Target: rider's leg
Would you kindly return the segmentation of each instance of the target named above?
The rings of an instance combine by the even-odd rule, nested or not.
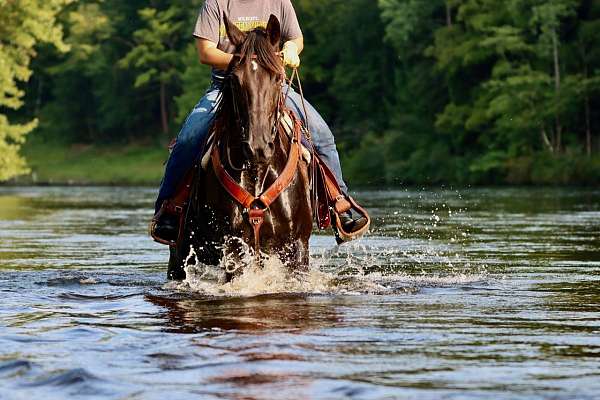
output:
[[[327,165],[334,174],[342,192],[347,193],[348,189],[346,184],[343,179],[340,161],[333,134],[327,124],[318,112],[305,99],[304,103],[306,107],[306,111],[308,115],[308,123],[315,149],[321,158]],[[290,88],[286,103],[289,108],[293,110],[306,124],[306,118],[300,95]],[[284,93],[288,88],[284,87]]]
[[[343,179],[340,161],[333,134],[327,124],[318,112],[305,99],[304,102],[308,116],[308,123],[315,149],[321,158],[328,166],[335,176],[341,191],[347,195],[348,189]],[[301,97],[298,93],[291,89],[287,92],[287,85],[283,89],[288,95],[286,102],[287,106],[299,116],[305,124],[307,122]],[[367,219],[362,216],[355,216],[349,211],[340,216],[345,232],[351,232],[355,231],[366,225]],[[338,236],[338,244],[343,240]]]
[[[178,185],[200,155],[202,151],[202,147],[208,133],[215,113],[220,91],[212,86],[188,116],[182,128],[177,137],[175,145],[166,164],[165,173],[159,191],[155,206],[155,211],[159,210],[164,200],[170,199],[174,195]]]

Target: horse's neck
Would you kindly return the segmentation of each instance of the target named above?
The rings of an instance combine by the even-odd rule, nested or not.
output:
[[[222,155],[223,165],[230,175],[242,186],[251,193],[258,196],[274,182],[284,169],[287,162],[290,145],[290,140],[286,135],[278,133],[275,139],[275,150],[273,156],[268,164],[254,162],[254,160],[246,158],[241,149],[241,131],[233,124],[228,127],[222,126],[226,130],[221,133],[221,146],[220,151]],[[242,171],[239,170],[242,165],[249,165]]]
[[[227,106],[221,109],[216,121],[221,121],[218,134],[221,144],[221,151],[224,166],[234,179],[241,183],[246,189],[252,191],[251,189],[263,185],[265,189],[277,178],[286,165],[290,148],[290,139],[278,129],[275,141],[275,151],[271,160],[268,165],[259,164],[245,157],[241,149],[242,133],[240,127],[240,123],[232,117],[237,114],[234,112],[236,106],[234,97],[228,94],[222,100]],[[238,170],[241,165],[250,165],[250,168],[243,171]]]

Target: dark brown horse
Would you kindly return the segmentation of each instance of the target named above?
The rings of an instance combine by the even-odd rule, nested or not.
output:
[[[182,237],[177,247],[172,248],[168,275],[170,279],[185,279],[184,264],[199,262],[210,265],[244,265],[244,251],[257,245],[261,252],[276,256],[292,269],[307,267],[309,256],[308,242],[312,229],[312,216],[308,164],[300,158],[285,185],[281,184],[282,176],[298,150],[297,138],[280,129],[279,121],[285,100],[281,89],[286,75],[283,64],[278,54],[280,43],[280,24],[275,16],[271,16],[266,29],[259,28],[244,34],[224,16],[227,34],[232,44],[236,46],[236,52],[229,67],[213,129],[215,141],[212,154],[213,160],[194,182]],[[223,174],[227,175],[245,192],[256,198],[243,206],[223,184]],[[275,198],[259,197],[270,188],[281,189]],[[256,213],[261,214],[261,225],[257,231],[254,225]],[[230,269],[226,279],[231,279],[234,273]],[[188,257],[193,248],[196,257]]]

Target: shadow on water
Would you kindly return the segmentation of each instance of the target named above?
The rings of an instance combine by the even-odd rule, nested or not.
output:
[[[263,332],[275,330],[298,331],[332,326],[342,321],[334,306],[328,306],[326,302],[309,302],[306,295],[291,295],[283,294],[257,296],[249,298],[231,298],[211,299],[201,298],[195,299],[185,298],[165,297],[153,295],[144,296],[149,302],[166,310],[163,316],[167,319],[166,331],[177,333],[195,333],[216,330],[230,330],[248,332]]]

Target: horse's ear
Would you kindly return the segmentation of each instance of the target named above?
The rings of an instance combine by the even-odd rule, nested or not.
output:
[[[236,47],[242,44],[246,37],[246,34],[243,32],[234,24],[229,20],[225,13],[223,13],[223,19],[226,30],[227,35],[231,43]]]
[[[267,26],[266,31],[272,45],[278,48],[281,37],[281,30],[280,23],[278,19],[275,15],[271,14]]]

